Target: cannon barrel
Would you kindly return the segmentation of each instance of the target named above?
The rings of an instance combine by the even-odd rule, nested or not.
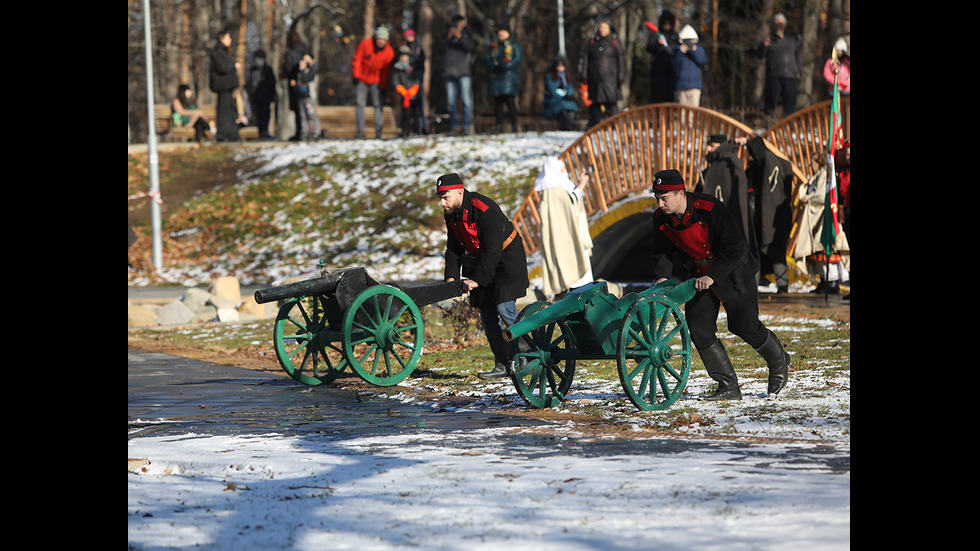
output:
[[[429,283],[418,285],[399,285],[394,283],[390,284],[404,291],[418,306],[434,304],[441,301],[460,296],[466,292],[464,285],[462,280],[455,280],[451,282],[443,282]]]
[[[308,296],[332,292],[336,288],[337,280],[330,280],[327,276],[311,279],[280,286],[257,290],[254,294],[255,301],[260,304],[301,296]]]
[[[345,285],[348,279],[361,290],[377,283],[367,275],[366,269],[362,267],[355,267],[334,271],[324,276],[280,286],[257,290],[254,294],[255,301],[260,304],[302,296],[323,295],[333,293],[343,280]]]
[[[607,286],[605,282],[597,282],[581,287],[571,292],[567,296],[555,303],[530,315],[526,318],[518,321],[510,327],[503,330],[503,338],[509,342],[545,325],[567,317],[572,314],[583,311],[590,298],[600,292],[605,292]]]

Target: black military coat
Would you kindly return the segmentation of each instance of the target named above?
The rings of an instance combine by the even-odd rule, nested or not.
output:
[[[655,255],[654,279],[673,278],[681,281],[702,275],[710,276],[715,281],[710,289],[723,301],[737,298],[748,290],[747,285],[754,285],[754,277],[759,268],[759,262],[750,252],[737,220],[726,205],[710,195],[695,193],[687,193],[687,208],[680,220],[657,209],[654,214],[654,228],[653,251]],[[698,263],[692,254],[682,248],[668,236],[670,232],[683,232],[689,229],[704,237],[703,244],[692,238],[689,243],[710,252],[706,255],[710,260]]]
[[[479,193],[464,190],[462,207],[453,214],[444,216],[447,228],[447,247],[445,253],[445,278],[459,279],[461,275],[476,281],[479,286],[470,293],[471,305],[481,309],[492,309],[498,304],[524,297],[529,286],[526,257],[521,236],[514,233],[515,228],[513,224],[493,200]],[[510,238],[507,248],[503,248],[504,243]]]

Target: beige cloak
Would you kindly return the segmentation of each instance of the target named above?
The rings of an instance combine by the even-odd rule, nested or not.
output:
[[[807,185],[800,187],[801,198],[806,195],[809,188],[813,185],[813,189],[809,194],[809,201],[804,204],[797,242],[792,256],[797,261],[805,259],[811,255],[825,253],[821,240],[827,184],[827,172],[826,167],[821,167],[811,178]],[[849,271],[849,246],[842,228],[840,232],[836,237],[833,253],[840,254],[844,268]]]
[[[543,292],[546,296],[553,296],[564,291],[593,281],[590,258],[593,244],[589,230],[583,195],[575,187],[569,179],[564,164],[558,158],[547,158],[535,183],[535,189],[541,196],[539,211],[541,219],[541,245]]]

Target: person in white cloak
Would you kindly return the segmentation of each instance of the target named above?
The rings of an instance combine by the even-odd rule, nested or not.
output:
[[[589,182],[589,174],[582,172],[577,186],[572,183],[564,163],[556,157],[547,157],[535,182],[534,189],[541,197],[539,212],[541,219],[541,246],[543,293],[548,297],[555,296],[594,281],[590,259],[593,244],[588,225],[583,189]]]

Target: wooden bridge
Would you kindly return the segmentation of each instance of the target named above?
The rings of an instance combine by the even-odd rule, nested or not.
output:
[[[614,115],[589,130],[560,155],[574,183],[582,172],[590,173],[590,183],[586,191],[586,208],[594,241],[593,268],[596,277],[603,277],[618,257],[631,250],[636,254],[643,254],[642,247],[636,249],[643,232],[650,233],[653,227],[637,228],[643,219],[620,225],[626,219],[646,212],[651,220],[656,203],[650,190],[653,174],[662,169],[672,168],[680,171],[691,191],[700,179],[700,172],[705,165],[707,136],[722,132],[731,138],[756,136],[755,131],[743,123],[713,110],[671,103],[661,103],[644,106]],[[792,279],[806,278],[806,272],[795,265],[792,257],[801,213],[797,187],[805,185],[813,172],[812,161],[826,152],[830,100],[796,112],[760,135],[769,149],[792,164],[795,176],[792,200],[794,224],[787,253],[787,265]],[[540,249],[541,230],[538,209],[542,197],[532,189],[512,218],[522,236],[528,256]],[[841,98],[841,107],[845,137],[849,138],[849,98]],[[746,163],[748,155],[745,147],[740,147],[738,156]],[[603,234],[618,224],[618,228],[603,240]]]

